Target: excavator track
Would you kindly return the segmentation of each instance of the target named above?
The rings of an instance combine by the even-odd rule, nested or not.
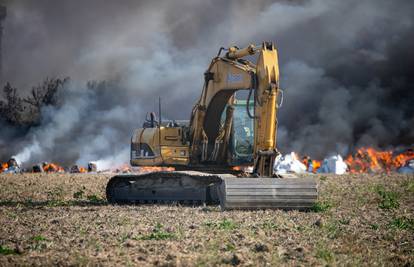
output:
[[[216,204],[220,203],[222,210],[237,209],[265,209],[269,208],[286,209],[297,209],[301,210],[311,208],[317,199],[318,195],[317,184],[313,178],[288,178],[284,179],[278,178],[238,178],[230,174],[211,174],[202,172],[190,171],[175,171],[171,172],[153,172],[145,174],[135,175],[119,175],[111,178],[107,185],[106,192],[108,202],[114,204],[170,203],[195,204]]]
[[[186,204],[201,203],[211,203],[218,202],[216,186],[220,184],[222,180],[219,176],[200,172],[190,171],[175,171],[171,172],[154,172],[136,175],[120,175],[112,177],[108,183],[106,189],[106,194],[108,202],[116,204],[135,203],[182,203]]]

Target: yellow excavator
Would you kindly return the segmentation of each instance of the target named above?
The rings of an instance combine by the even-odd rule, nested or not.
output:
[[[163,121],[153,113],[149,114],[142,128],[135,130],[131,142],[131,166],[163,166],[174,167],[174,171],[157,171],[141,174],[119,175],[111,178],[107,185],[106,194],[108,201],[115,204],[128,203],[219,203],[222,209],[259,209],[270,208],[293,209],[310,209],[318,198],[317,184],[313,178],[285,178],[274,174],[273,169],[275,158],[279,153],[276,148],[277,124],[277,112],[282,94],[279,84],[279,71],[277,50],[272,42],[265,42],[260,46],[250,45],[243,49],[233,46],[227,49],[221,47],[217,56],[213,58],[204,75],[204,85],[200,98],[193,108],[190,121]],[[248,100],[236,100],[236,92],[244,90]],[[241,165],[252,167],[250,172],[239,171]],[[257,55],[255,64],[247,59]]]

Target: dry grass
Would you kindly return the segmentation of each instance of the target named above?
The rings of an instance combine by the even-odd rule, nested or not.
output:
[[[104,189],[109,176],[105,175],[36,174],[0,175],[0,266],[19,265],[140,265],[186,266],[191,265],[285,265],[414,265],[414,176],[392,175],[368,175],[316,176],[320,183],[320,201],[313,212],[283,211],[277,210],[220,212],[218,207],[188,207],[155,205],[135,206],[107,206],[104,195]]]

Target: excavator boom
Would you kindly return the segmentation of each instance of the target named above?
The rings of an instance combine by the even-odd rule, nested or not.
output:
[[[131,147],[131,164],[137,166],[172,166],[183,171],[161,172],[154,172],[138,175],[123,175],[112,177],[107,186],[107,199],[113,203],[143,203],[152,202],[219,203],[223,209],[260,209],[264,208],[305,209],[313,205],[318,196],[316,182],[311,178],[302,179],[276,177],[273,172],[273,165],[278,152],[276,148],[278,97],[280,91],[279,84],[279,72],[277,51],[273,43],[264,42],[260,47],[252,45],[242,49],[231,46],[223,56],[219,55],[214,58],[204,74],[205,83],[200,97],[192,110],[190,122],[158,122],[153,113],[141,129],[137,129],[133,135]],[[235,99],[235,93],[242,90],[249,91],[248,98],[244,103],[248,117],[241,120],[235,111],[239,101]],[[243,164],[253,166],[253,172],[248,174],[234,171],[233,164],[240,158],[244,159]],[[245,57],[258,54],[256,63],[249,62]],[[236,135],[236,131],[241,132],[242,139]]]

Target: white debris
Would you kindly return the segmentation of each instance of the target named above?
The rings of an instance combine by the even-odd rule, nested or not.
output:
[[[414,174],[414,160],[410,160],[410,162],[409,160],[405,166],[398,169],[398,173],[407,174]]]
[[[280,155],[276,157],[274,167],[274,172],[278,174],[295,173],[305,173],[306,171],[306,166],[299,160],[294,152],[289,153],[291,154],[283,155],[285,156]]]
[[[12,166],[10,167],[3,171],[5,172],[2,173],[8,174],[6,173],[18,174],[16,173],[21,173],[21,168],[20,170],[19,166]]]
[[[342,157],[338,154],[339,155],[332,156],[328,158],[324,159],[324,160],[321,167],[318,171],[318,172],[323,173],[332,173],[342,175],[340,174],[345,174],[347,170],[347,164],[343,161]]]

